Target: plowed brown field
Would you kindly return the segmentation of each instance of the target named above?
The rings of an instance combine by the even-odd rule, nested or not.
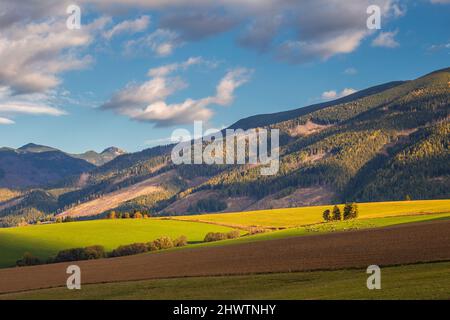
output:
[[[82,272],[82,284],[175,277],[242,274],[298,271],[363,267],[374,264],[381,266],[435,261],[450,260],[450,220],[404,225],[379,229],[374,229],[265,241],[219,247],[209,247],[151,254],[146,254],[126,257],[70,263],[80,265]],[[69,263],[0,270],[0,293],[64,286],[68,275],[64,272]]]

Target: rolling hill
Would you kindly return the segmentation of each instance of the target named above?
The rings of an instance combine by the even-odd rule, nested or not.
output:
[[[223,212],[318,205],[351,201],[363,202],[411,199],[450,199],[450,68],[434,71],[415,80],[391,82],[366,89],[337,100],[283,112],[246,118],[235,123],[229,128],[276,128],[280,130],[280,170],[275,176],[260,176],[258,166],[238,165],[174,165],[169,157],[173,146],[160,146],[134,153],[120,155],[103,165],[90,169],[88,174],[79,174],[67,177],[52,187],[63,191],[56,196],[56,209],[46,213],[60,213],[75,212],[72,216],[87,215],[80,211],[84,203],[126,193],[129,188],[149,179],[160,179],[163,183],[162,190],[139,194],[134,199],[127,196],[115,207],[106,210],[129,211],[138,210],[161,216],[197,213],[200,207],[202,212],[215,211],[219,202]],[[167,172],[171,172],[169,181],[161,179]],[[91,215],[101,215],[101,210],[94,210]]]

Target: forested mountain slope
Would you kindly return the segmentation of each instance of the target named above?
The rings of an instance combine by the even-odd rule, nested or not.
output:
[[[171,163],[170,154],[173,146],[164,146],[148,149],[138,153],[122,155],[84,175],[68,179],[53,188],[65,188],[69,191],[58,195],[56,212],[62,213],[85,202],[91,201],[149,179],[153,179],[170,172],[170,180],[159,183],[158,193],[152,193],[128,200],[114,209],[120,211],[142,211],[157,215],[181,214],[222,210],[227,211],[319,204],[326,202],[363,201],[450,198],[450,155],[449,151],[450,117],[450,69],[446,68],[411,81],[390,83],[364,90],[339,100],[276,114],[251,117],[237,122],[231,128],[276,128],[280,130],[280,170],[275,176],[261,176],[259,166],[239,165],[175,165]]]

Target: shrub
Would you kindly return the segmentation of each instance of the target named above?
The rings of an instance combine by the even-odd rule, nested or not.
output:
[[[186,246],[187,244],[187,237],[183,235],[173,240],[173,244],[175,247],[179,247]]]
[[[232,239],[239,238],[240,236],[240,232],[238,230],[234,230],[229,232],[226,234],[227,239]]]
[[[171,248],[174,246],[173,240],[168,237],[164,236],[153,241],[155,245],[159,250]]]
[[[136,219],[142,219],[143,217],[143,216],[140,212],[136,212],[135,214],[134,212],[133,218]]]
[[[154,242],[154,241],[147,243],[148,251],[155,251],[159,250],[159,249]]]
[[[262,233],[265,233],[267,230],[263,228],[259,227],[250,227],[248,231],[248,234],[251,235]]]
[[[130,214],[127,212],[123,214],[122,217],[124,219],[129,219],[130,218]]]
[[[16,265],[20,267],[25,266],[29,266],[38,265],[43,263],[40,259],[32,255],[31,253],[27,252],[25,252],[21,260],[17,260]]]
[[[82,260],[87,260],[87,259],[84,248],[71,248],[73,249],[68,249],[60,251],[56,256],[54,260],[54,262],[64,262]]]
[[[227,235],[224,233],[217,233],[211,232],[207,234],[204,239],[204,242],[209,242],[223,240],[227,239]]]
[[[48,263],[67,262],[71,261],[86,260],[98,259],[106,257],[104,246],[94,245],[96,246],[91,246],[83,248],[75,248],[63,250],[59,252],[54,258],[49,259]]]
[[[111,257],[115,257],[131,255],[137,254],[144,253],[148,251],[148,246],[144,243],[135,243],[133,244],[120,246],[111,252],[110,255]]]
[[[105,250],[103,246],[95,245],[96,246],[91,246],[84,248],[85,252],[85,257],[87,260],[100,259],[106,257],[106,255]]]

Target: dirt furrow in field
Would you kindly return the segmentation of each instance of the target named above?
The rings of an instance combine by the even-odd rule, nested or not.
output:
[[[70,263],[80,265],[82,272],[82,284],[177,277],[281,272],[364,267],[374,264],[379,266],[423,262],[450,260],[450,221],[435,221],[422,223],[404,225],[379,229],[374,229],[265,241],[218,247],[201,248],[100,260]],[[69,263],[0,270],[0,293],[64,286],[67,278],[66,269]]]

